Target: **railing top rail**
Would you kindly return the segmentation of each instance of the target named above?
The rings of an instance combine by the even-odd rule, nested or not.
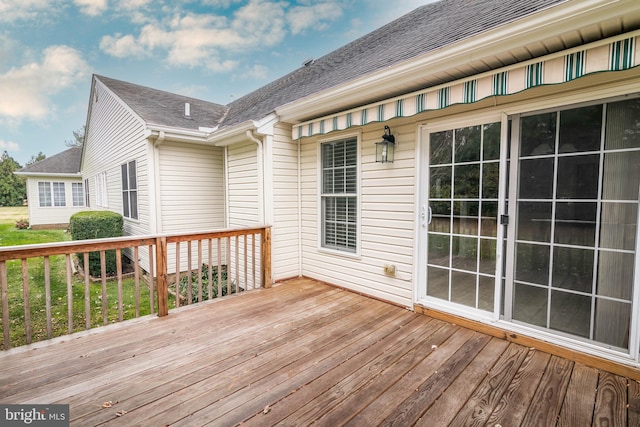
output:
[[[142,246],[155,244],[157,238],[166,238],[168,242],[175,242],[191,240],[198,240],[216,238],[222,238],[239,235],[262,233],[268,226],[237,228],[220,230],[184,233],[165,235],[153,235],[129,236],[84,240],[13,246],[0,247],[0,261],[4,261],[44,256],[61,255],[82,252],[116,249],[132,246]]]

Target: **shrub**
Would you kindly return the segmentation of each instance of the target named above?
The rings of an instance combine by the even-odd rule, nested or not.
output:
[[[21,230],[28,229],[29,227],[29,221],[21,218],[22,219],[17,220],[15,224],[15,228]]]
[[[82,240],[115,237],[119,237],[123,235],[123,218],[120,214],[109,211],[82,211],[71,216],[69,226],[69,230],[73,240]],[[100,252],[89,252],[89,266],[88,271],[91,276],[101,276],[100,256]],[[107,276],[116,273],[116,250],[105,251],[106,271]],[[84,261],[83,256],[79,256],[80,265],[84,268]]]
[[[221,266],[220,276],[216,265],[212,267],[212,295],[209,295],[208,282],[209,269],[206,264],[202,264],[200,271],[202,282],[202,301],[216,298],[219,296],[226,296],[228,292],[227,275],[227,268],[225,265]],[[191,303],[198,303],[198,271],[194,271],[191,276]],[[178,292],[182,300],[188,300],[188,276],[185,275],[180,278],[179,288]],[[233,280],[230,287],[232,294],[244,290],[241,286],[237,291],[235,282]],[[219,292],[219,282],[222,286],[221,292]]]

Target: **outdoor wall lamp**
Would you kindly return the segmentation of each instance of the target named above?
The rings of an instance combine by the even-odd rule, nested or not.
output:
[[[391,133],[389,126],[385,125],[384,128],[384,132],[385,132],[382,136],[382,141],[376,143],[376,162],[385,163],[390,162],[394,162],[394,158],[395,138]]]

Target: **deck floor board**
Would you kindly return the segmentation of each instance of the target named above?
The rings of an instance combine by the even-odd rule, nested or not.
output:
[[[179,308],[162,318],[150,316],[0,353],[0,401],[4,403],[69,403],[72,426],[163,425],[184,426],[219,425],[268,426],[409,425],[602,425],[637,425],[640,415],[640,383],[471,330],[302,277],[291,280],[267,290],[256,290],[214,302]]]

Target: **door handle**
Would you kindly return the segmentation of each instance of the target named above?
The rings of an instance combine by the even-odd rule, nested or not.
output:
[[[426,205],[422,205],[421,214],[421,224],[424,229],[427,225],[431,224],[432,218],[432,211],[431,207]]]

